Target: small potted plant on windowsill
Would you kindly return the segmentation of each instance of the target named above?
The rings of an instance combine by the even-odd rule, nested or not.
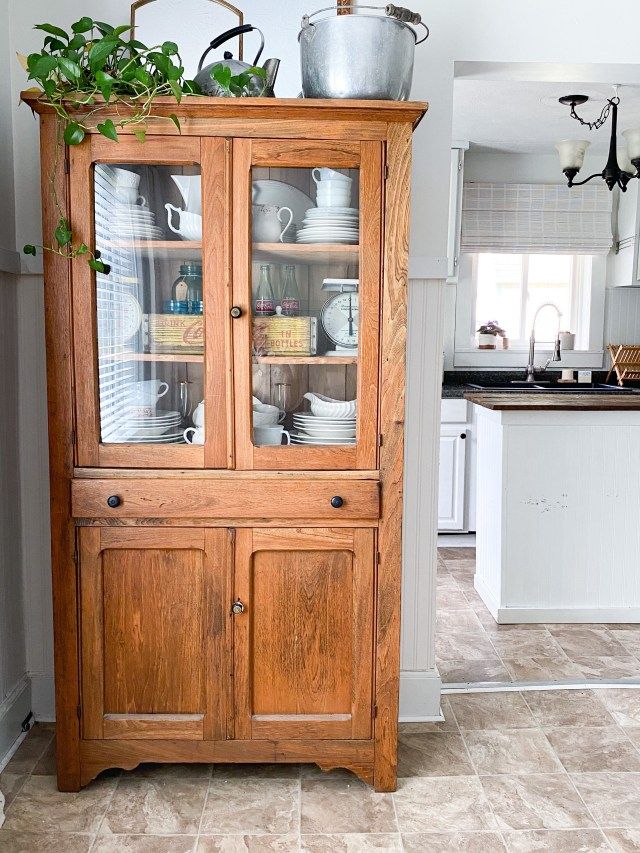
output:
[[[497,347],[497,337],[502,338],[502,349],[508,349],[509,345],[509,340],[504,329],[499,326],[497,321],[489,321],[481,326],[477,331],[478,339],[478,348],[484,350],[495,350]]]

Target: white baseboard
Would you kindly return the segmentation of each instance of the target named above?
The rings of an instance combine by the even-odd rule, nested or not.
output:
[[[3,759],[21,734],[21,725],[31,710],[31,693],[29,677],[25,674],[0,704],[0,764],[4,763]]]
[[[499,607],[499,603],[488,586],[479,574],[475,573],[474,576],[474,587],[476,591],[495,620],[497,620]]]
[[[437,542],[438,547],[457,547],[474,548],[476,545],[476,537],[475,533],[448,533],[444,531],[439,531]]]
[[[42,722],[55,722],[55,696],[54,679],[53,675],[42,673],[34,673],[30,673],[31,685],[31,706],[35,719]]]
[[[400,675],[400,711],[399,718],[400,722],[428,722],[442,719],[440,708],[441,679],[436,669],[427,671],[403,671]]]

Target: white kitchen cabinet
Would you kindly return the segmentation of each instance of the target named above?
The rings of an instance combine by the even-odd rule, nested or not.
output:
[[[466,528],[464,522],[465,514],[465,473],[466,439],[465,424],[441,425],[439,475],[438,518],[438,528],[442,531],[462,531]]]

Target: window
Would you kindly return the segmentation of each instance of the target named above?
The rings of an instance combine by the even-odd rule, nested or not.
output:
[[[561,328],[576,332],[576,349],[589,349],[589,333],[592,257],[580,255],[542,254],[507,254],[481,253],[473,256],[472,264],[475,295],[475,310],[472,314],[471,340],[481,324],[495,319],[505,331],[512,347],[523,347],[527,345],[535,313],[538,307],[548,302],[555,303],[562,313]],[[542,343],[554,341],[558,330],[558,319],[555,311],[541,311],[536,324],[536,340]]]

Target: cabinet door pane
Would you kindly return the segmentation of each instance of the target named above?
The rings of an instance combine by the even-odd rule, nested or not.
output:
[[[236,229],[246,226],[250,233],[250,251],[246,261],[246,299],[249,307],[246,345],[251,359],[251,375],[236,404],[247,411],[240,425],[241,465],[250,460],[251,467],[374,467],[375,461],[377,359],[381,197],[380,148],[376,145],[373,160],[364,165],[359,144],[336,157],[330,143],[327,154],[320,143],[306,152],[278,148],[278,156],[285,150],[284,165],[270,166],[269,142],[252,142],[249,146],[248,182],[251,198],[245,222],[236,220]],[[283,161],[272,154],[274,163]]]

